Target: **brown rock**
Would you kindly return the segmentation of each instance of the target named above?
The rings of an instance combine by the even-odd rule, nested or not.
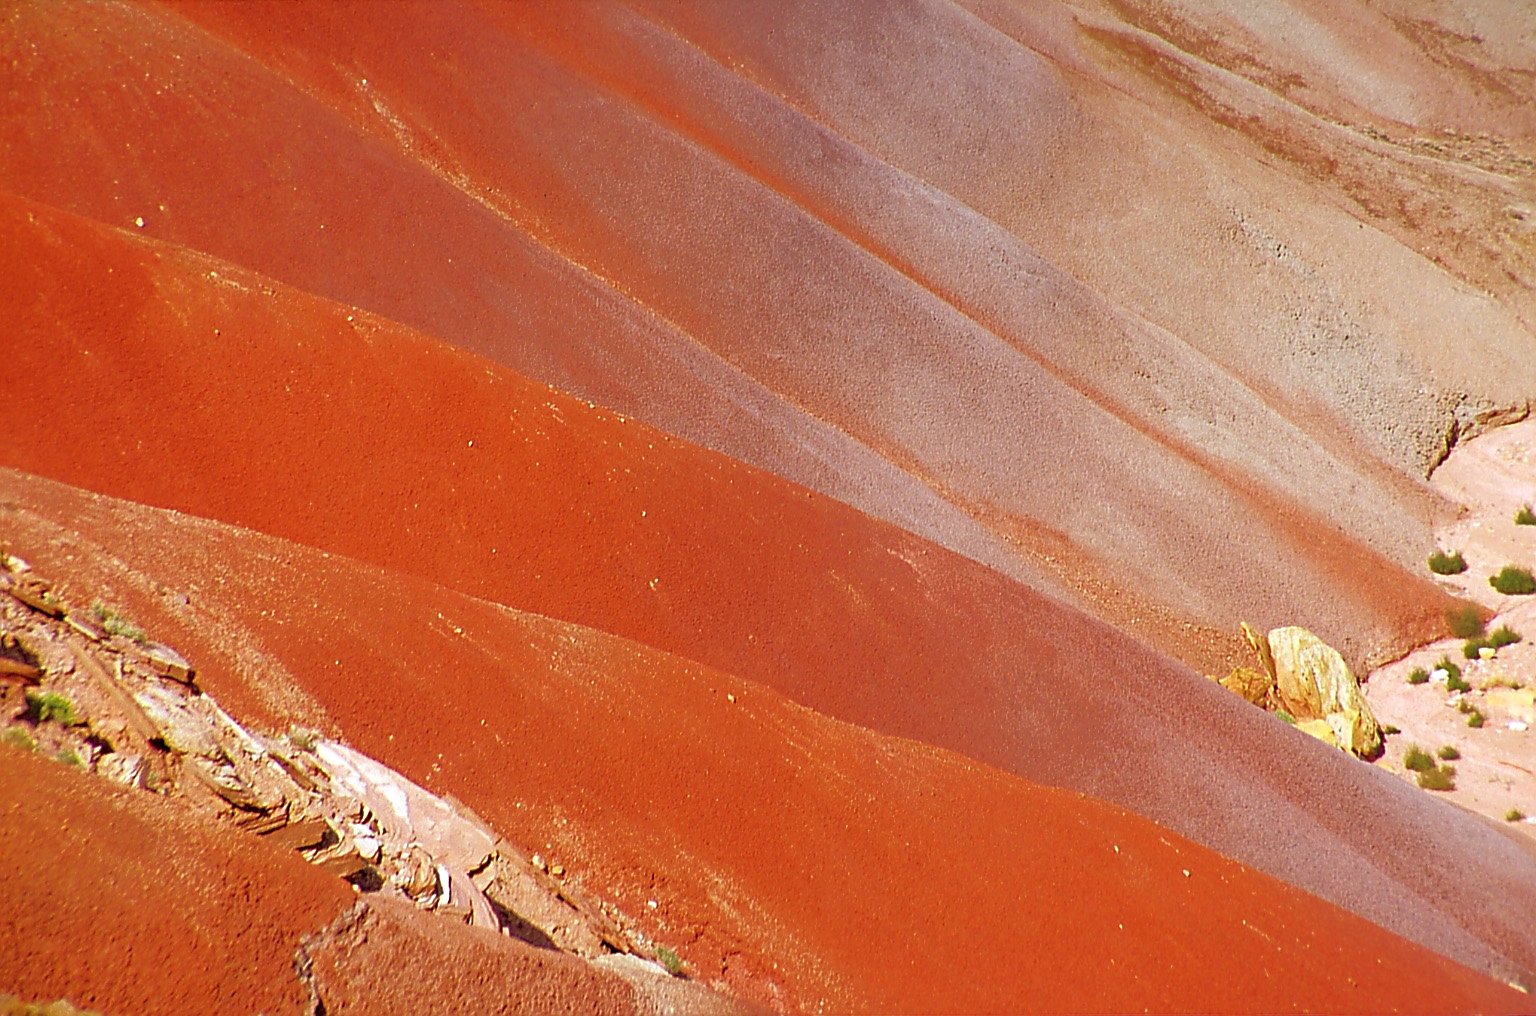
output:
[[[1233,668],[1230,674],[1224,678],[1217,679],[1220,685],[1260,708],[1267,706],[1274,683],[1269,675],[1253,669],[1239,666]]]
[[[0,656],[0,679],[12,679],[28,684],[35,684],[40,681],[42,672],[38,666],[20,661],[9,657]]]
[[[300,850],[321,846],[331,834],[330,826],[323,819],[313,818],[284,826],[265,836],[266,840],[284,849]]]

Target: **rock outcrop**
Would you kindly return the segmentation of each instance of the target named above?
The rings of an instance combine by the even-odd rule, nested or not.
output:
[[[1215,679],[1219,684],[1257,706],[1287,714],[1301,731],[1362,758],[1371,758],[1380,752],[1383,743],[1380,727],[1353,674],[1339,653],[1311,632],[1298,626],[1276,628],[1264,636],[1245,623],[1241,630],[1257,656],[1262,670],[1236,666],[1227,677]]]

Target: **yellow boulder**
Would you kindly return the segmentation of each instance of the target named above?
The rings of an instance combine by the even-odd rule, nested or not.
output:
[[[1303,720],[1324,721],[1333,738],[1322,738],[1359,757],[1373,757],[1382,745],[1380,727],[1362,693],[1358,682],[1339,653],[1305,628],[1285,627],[1272,630],[1264,641],[1269,653],[1259,653],[1262,661],[1273,664],[1276,697],[1280,705],[1298,720],[1298,726],[1306,729]]]

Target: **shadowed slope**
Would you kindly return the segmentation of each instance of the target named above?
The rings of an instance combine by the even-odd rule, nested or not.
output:
[[[1525,917],[1536,904],[1536,862],[1491,830],[1295,732],[1116,631],[965,559],[774,478],[583,404],[398,326],[296,293],[229,266],[19,201],[0,203],[0,278],[12,286],[15,376],[47,380],[12,391],[0,462],[107,492],[232,522],[440,583],[463,592],[614,633],[773,687],[797,701],[842,719],[954,749],[1011,772],[1105,797],[1473,964],[1536,969],[1536,945]]]
[[[1360,657],[1424,636],[1438,609],[1390,560],[1417,563],[1437,502],[1407,474],[1434,455],[1460,391],[1474,408],[1518,400],[1536,380],[1511,343],[1529,338],[1504,308],[1447,279],[1439,269],[1229,143],[1203,116],[1155,111],[1118,91],[1127,72],[1100,50],[1092,17],[1056,5],[981,10],[990,22],[943,3],[853,11],[835,4],[417,5],[201,5],[92,10],[65,18],[45,5],[12,14],[16,99],[0,181],[12,190],[119,225],[145,214],[146,230],[397,319],[844,500],[1048,591],[1068,586],[1101,615],[1200,665],[1217,666],[1241,617],[1263,625],[1300,620]],[[1441,337],[1453,326],[1473,334],[1466,364]],[[1389,263],[1389,298],[1359,275]],[[1168,153],[1200,151],[1203,176]]]
[[[87,494],[5,471],[0,525],[13,546],[68,590],[92,590],[124,606],[150,630],[180,629],[201,666],[200,681],[226,704],[274,723],[324,724],[438,793],[453,792],[514,839],[559,857],[573,886],[613,900],[657,941],[674,945],[698,978],[791,1009],[854,1011],[1160,1010],[1517,1011],[1526,998],[1111,805],[1009,776],[947,752],[828,720],[756,684],[597,632],[507,610],[416,579],[242,530]],[[302,712],[260,703],[310,701]],[[473,984],[482,969],[471,962],[462,973]]]

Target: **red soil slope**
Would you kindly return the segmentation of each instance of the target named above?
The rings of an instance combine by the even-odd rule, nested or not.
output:
[[[64,11],[47,3],[13,10],[1,39],[15,113],[0,124],[0,187],[117,225],[130,225],[406,323],[822,491],[1044,588],[1073,587],[1100,613],[1190,661],[1214,667],[1232,646],[1236,621],[1305,623],[1359,657],[1404,644],[1436,610],[1424,595],[1382,600],[1379,588],[1415,588],[1397,565],[1417,566],[1438,504],[1412,476],[1432,458],[1454,413],[1529,399],[1536,365],[1518,353],[1531,334],[1504,303],[1522,288],[1489,281],[1517,243],[1463,257],[1457,237],[1494,235],[1478,217],[1519,197],[1519,186],[1373,154],[1341,197],[1230,126],[1269,109],[1247,92],[1215,112],[1186,100],[1177,62],[1137,34],[1150,5],[1124,5],[1123,20],[1058,4],[924,4],[894,9],[734,1],[714,4],[158,5]],[[1438,207],[1443,193],[1477,214],[1417,229],[1348,202],[1412,169],[1415,189],[1399,205]],[[1441,264],[1500,295],[1491,300],[1447,275]],[[1443,73],[1481,96],[1494,86]]]
[[[4,920],[0,922],[0,982],[8,993],[39,1000],[66,998],[78,1006],[114,1014],[305,1013],[316,995],[329,1012],[642,1013],[650,1011],[625,980],[580,961],[402,908],[385,906],[348,916],[356,896],[351,886],[252,836],[145,792],[131,791],[8,746],[0,746],[0,865],[4,871]],[[302,948],[314,966],[306,984],[294,964]],[[735,1011],[729,1005],[699,1011]]]
[[[789,1008],[882,1011],[1464,1011],[1519,1011],[1527,998],[1122,810],[1067,791],[1044,788],[926,745],[873,734],[795,706],[762,686],[598,632],[515,612],[425,582],[252,533],[6,474],[4,530],[13,547],[60,581],[59,592],[108,596],[154,632],[185,628],[205,686],[240,713],[327,726],[433,789],[455,793],[508,835],[561,861],[578,887],[613,899],[659,941],[673,944],[699,978]],[[55,783],[84,798],[74,773],[38,779],[38,762],[15,783],[0,784],[0,800],[46,801]],[[324,953],[316,972],[356,967],[341,953]],[[259,702],[306,700],[314,709],[261,709]],[[216,648],[190,636],[214,627]]]
[[[47,380],[12,390],[0,461],[81,485],[258,529],[483,597],[614,633],[767,685],[838,718],[951,748],[1006,770],[1107,798],[1470,963],[1536,971],[1536,942],[1525,916],[1536,907],[1536,862],[1473,821],[1307,739],[1120,634],[971,562],[800,489],[577,402],[421,336],[193,255],[13,200],[0,207],[0,276],[13,290],[13,376]]]

